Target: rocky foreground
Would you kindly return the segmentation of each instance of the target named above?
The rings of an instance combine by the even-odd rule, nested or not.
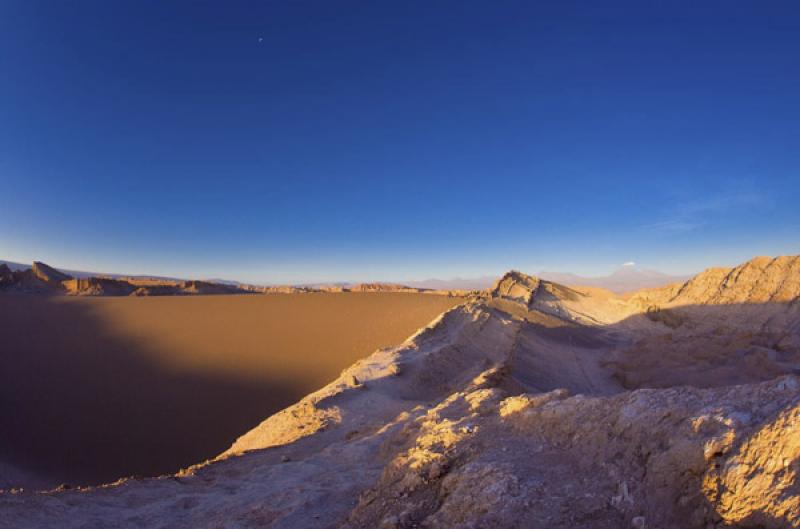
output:
[[[44,492],[8,491],[0,495],[0,527],[88,527],[475,528],[800,528],[800,257],[758,258],[734,269],[711,269],[682,284],[620,298],[603,291],[570,288],[515,272],[505,275],[492,290],[449,311],[397,348],[381,350],[344,371],[336,381],[264,421],[217,458],[176,475],[152,479],[128,479],[100,488]]]

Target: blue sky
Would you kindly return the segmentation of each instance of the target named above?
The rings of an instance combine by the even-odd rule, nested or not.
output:
[[[40,259],[65,268],[278,282],[342,280],[401,280],[493,274],[511,268],[603,274],[627,260],[676,274],[737,262],[757,254],[800,254],[800,4],[793,2],[176,2],[49,2],[5,0],[0,7],[0,258],[21,261]]]

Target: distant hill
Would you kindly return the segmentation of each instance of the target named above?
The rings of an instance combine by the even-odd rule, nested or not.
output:
[[[193,280],[146,276],[136,276],[117,274],[98,274],[54,268],[44,263],[35,261],[30,265],[0,260],[0,291],[22,293],[79,295],[84,296],[154,296],[273,293],[338,292],[411,292],[453,296],[460,296],[468,293],[457,290],[440,290],[412,287],[401,284],[383,282],[348,284],[328,284],[315,287],[286,285],[261,286],[220,279],[210,280]]]
[[[472,278],[463,278],[457,277],[449,279],[437,279],[433,278],[419,281],[409,281],[403,283],[410,287],[440,290],[483,290],[491,287],[498,278],[497,276],[483,276]]]
[[[84,272],[78,272],[57,269],[41,262],[35,261],[31,265],[2,261],[0,265],[0,290],[18,293],[79,295],[84,296],[143,296],[252,293],[254,290],[243,287],[193,280],[177,280],[144,276],[125,276],[114,274],[91,275]]]
[[[576,286],[586,286],[604,288],[616,293],[622,293],[645,288],[653,288],[676,282],[681,282],[688,279],[691,275],[670,275],[654,270],[642,269],[634,265],[625,265],[620,267],[608,276],[592,277],[587,277],[567,272],[561,272],[543,271],[538,274],[540,278],[567,285]],[[419,281],[408,281],[403,283],[409,287],[443,290],[482,290],[490,288],[499,277],[493,276],[481,276],[472,278],[430,279]]]
[[[8,266],[11,270],[15,271],[26,270],[31,268],[31,264],[26,264],[9,261],[4,260],[0,260],[0,265],[4,265]]]
[[[72,270],[61,268],[57,268],[57,270],[75,278],[103,277],[120,279],[121,278],[148,279],[168,281],[179,281],[184,279],[164,276],[138,275],[111,273],[103,273],[86,271]],[[0,265],[5,264],[12,270],[17,271],[22,271],[31,269],[31,264],[21,263],[3,260],[0,260]],[[208,280],[208,282],[217,282],[214,280]]]
[[[598,277],[586,277],[564,272],[543,271],[538,274],[540,278],[559,283],[572,286],[583,286],[604,288],[615,293],[623,293],[646,288],[654,288],[677,282],[687,281],[692,275],[670,275],[654,270],[642,269],[632,264],[628,264],[619,267],[611,275]]]

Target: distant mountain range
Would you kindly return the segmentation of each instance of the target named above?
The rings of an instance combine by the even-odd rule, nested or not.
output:
[[[663,286],[671,283],[687,281],[692,275],[670,275],[654,270],[642,269],[632,264],[627,264],[619,267],[609,275],[598,277],[586,277],[564,272],[543,271],[538,274],[540,278],[550,281],[572,286],[582,286],[603,288],[619,294],[645,288],[653,288]]]
[[[407,281],[402,283],[408,286],[418,288],[446,290],[482,290],[491,287],[498,278],[497,276],[483,276],[474,278],[462,278],[458,277],[450,279],[435,279],[435,278],[419,281]]]
[[[686,281],[692,275],[670,275],[654,270],[642,269],[633,264],[627,264],[617,268],[614,272],[606,276],[592,277],[586,277],[567,272],[540,271],[537,275],[542,279],[572,286],[583,286],[604,288],[615,293],[622,293],[645,288],[653,288],[676,282]],[[406,285],[419,288],[429,288],[445,290],[483,290],[491,287],[498,278],[494,276],[484,276],[473,278],[431,279],[421,281],[404,282]]]
[[[627,264],[617,268],[614,272],[607,276],[587,277],[565,272],[543,271],[537,275],[543,279],[571,286],[583,286],[605,288],[617,294],[645,288],[653,288],[676,282],[686,281],[691,275],[670,275],[654,270],[642,269],[632,264]],[[480,276],[472,278],[457,277],[449,279],[433,278],[419,281],[393,282],[379,282],[418,289],[461,291],[483,290],[491,287],[499,277],[493,276]],[[163,281],[184,281],[184,278],[104,273],[59,269],[61,271],[75,278],[84,279],[94,277],[141,279],[151,279]],[[332,282],[328,283],[305,283],[293,286],[303,288],[337,288],[348,289],[360,284],[356,282]],[[217,279],[207,279],[206,282],[233,287],[243,287],[252,288],[253,285],[231,280]],[[5,264],[12,270],[23,271],[32,268],[29,264],[0,260],[0,265]]]

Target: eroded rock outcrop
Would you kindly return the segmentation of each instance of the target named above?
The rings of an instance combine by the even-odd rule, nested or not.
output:
[[[20,293],[52,294],[57,293],[62,293],[64,290],[63,282],[72,279],[71,276],[58,271],[40,262],[34,262],[31,268],[23,270],[12,270],[5,264],[1,265],[0,270],[0,291]]]
[[[31,270],[34,276],[45,283],[57,287],[61,287],[62,283],[73,278],[69,275],[59,271],[41,262],[34,261],[32,265]]]
[[[28,270],[11,271],[5,264],[0,270],[0,290],[22,293],[44,294],[62,294],[78,296],[150,296],[235,294],[254,293],[261,290],[250,287],[218,283],[207,281],[188,280],[184,281],[154,278],[93,276],[75,278],[41,262],[34,262]]]
[[[135,286],[126,281],[117,279],[97,277],[90,277],[88,278],[76,278],[64,281],[63,285],[67,293],[72,295],[89,296],[128,296],[136,290]]]
[[[742,304],[791,303],[800,296],[800,256],[781,256],[773,258],[761,256],[733,268],[709,268],[684,283],[640,292],[633,297],[634,300],[647,300],[652,304],[667,306]]]
[[[391,440],[401,448],[390,458],[377,484],[362,494],[358,506],[350,513],[344,527],[408,527],[451,528],[486,527],[520,528],[721,527],[797,527],[800,523],[800,382],[795,376],[763,384],[715,390],[678,388],[660,391],[641,390],[608,398],[569,396],[565,391],[508,397],[495,388],[478,386],[453,396],[416,418]]]
[[[524,274],[518,271],[513,270],[500,277],[490,290],[491,295],[496,297],[510,300],[524,305],[529,308],[534,301],[534,297],[537,291],[542,284],[542,280],[535,277]]]

